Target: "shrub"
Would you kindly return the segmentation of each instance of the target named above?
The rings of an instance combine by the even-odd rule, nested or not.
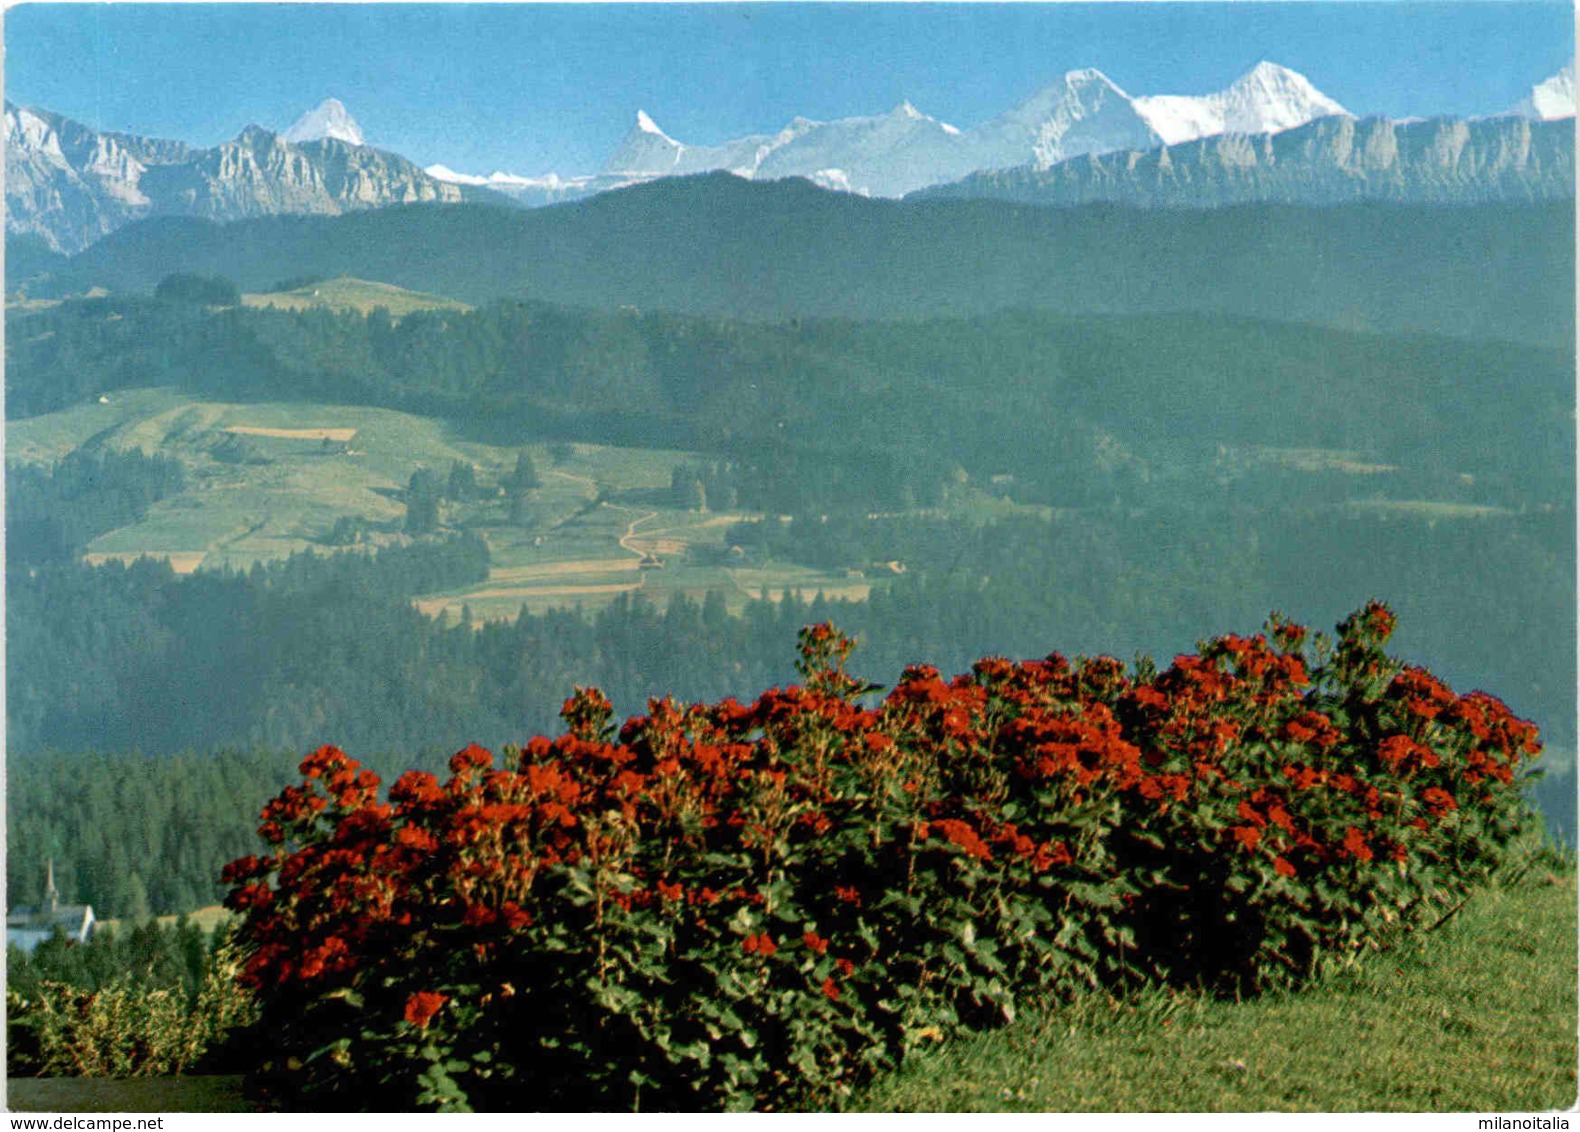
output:
[[[234,862],[225,871],[251,952],[243,978],[256,990],[272,1052],[254,1082],[272,1104],[320,1107],[774,1107],[788,1102],[833,1104],[876,1069],[896,1064],[910,1045],[1012,1017],[1017,1001],[1145,976],[1242,988],[1299,981],[1323,955],[1381,943],[1496,867],[1529,820],[1519,796],[1519,764],[1538,750],[1534,729],[1484,693],[1462,696],[1382,653],[1393,615],[1375,604],[1346,620],[1333,647],[1276,618],[1262,637],[1219,637],[1160,673],[1148,662],[987,659],[948,683],[933,668],[911,667],[884,700],[844,671],[852,643],[825,625],[802,631],[801,685],[768,691],[751,704],[682,705],[659,699],[615,733],[607,700],[584,688],[564,704],[567,734],[507,751],[503,768],[477,746],[455,755],[448,781],[409,772],[379,802],[379,779],[332,746],[319,749],[262,815],[267,854]]]
[[[206,973],[193,994],[176,987],[154,986],[123,973],[102,987],[88,988],[53,980],[41,980],[22,989],[7,989],[7,1075],[122,1077],[178,1074],[197,1067],[236,1029],[252,1021],[256,1010],[250,997],[238,983],[240,964],[233,947],[220,947],[209,960]]]

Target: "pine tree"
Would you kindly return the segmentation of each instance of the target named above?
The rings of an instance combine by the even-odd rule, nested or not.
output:
[[[444,497],[454,502],[467,502],[479,495],[475,469],[471,464],[461,461],[456,461],[452,464]]]
[[[412,474],[408,484],[406,499],[407,512],[405,526],[406,531],[411,534],[421,534],[432,533],[438,528],[441,491],[437,475],[429,469],[419,469]]]
[[[524,450],[519,453],[515,467],[504,483],[508,492],[515,493],[536,489],[541,486],[541,479],[529,453]]]

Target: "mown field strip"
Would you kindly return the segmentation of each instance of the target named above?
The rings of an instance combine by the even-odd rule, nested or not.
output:
[[[354,428],[281,428],[237,425],[224,427],[223,432],[242,435],[285,439],[326,440],[337,442],[350,442],[356,435],[358,430]]]
[[[631,573],[639,569],[639,559],[627,558],[604,558],[598,559],[555,561],[551,563],[495,568],[490,570],[488,584],[518,584],[539,579],[562,578],[572,575],[580,576]]]

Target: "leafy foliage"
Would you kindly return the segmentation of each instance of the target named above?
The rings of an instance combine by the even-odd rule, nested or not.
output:
[[[187,922],[164,930],[151,923],[125,934],[102,930],[84,946],[47,940],[32,956],[7,949],[7,1075],[121,1077],[177,1074],[212,1063],[231,1032],[250,1023],[257,1015],[251,995],[237,982],[240,964],[236,948],[222,932],[210,940]]]
[[[657,699],[615,733],[602,693],[583,688],[563,705],[567,733],[507,751],[503,768],[476,745],[453,757],[448,782],[414,770],[379,800],[380,778],[334,747],[319,749],[261,816],[266,852],[226,867],[249,952],[244,978],[260,997],[260,1023],[277,1043],[256,1079],[267,1099],[284,1106],[506,1108],[525,1086],[545,1107],[776,1107],[792,1099],[833,1103],[919,1040],[1011,1018],[1018,1002],[1141,976],[1241,990],[1301,982],[1321,955],[1374,946],[1432,917],[1514,853],[1533,822],[1518,792],[1524,764],[1541,750],[1534,728],[1484,692],[1463,696],[1382,652],[1395,619],[1375,602],[1346,620],[1331,648],[1275,615],[1265,636],[1215,638],[1160,672],[1149,662],[986,659],[948,683],[932,667],[914,666],[881,703],[844,669],[853,643],[823,624],[802,632],[801,684],[706,706]]]

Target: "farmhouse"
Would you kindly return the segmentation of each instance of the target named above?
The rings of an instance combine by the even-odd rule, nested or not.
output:
[[[6,925],[7,943],[30,953],[41,943],[51,938],[58,927],[68,939],[86,943],[95,923],[95,918],[91,905],[61,904],[53,875],[53,862],[49,861],[44,902],[38,905],[22,905],[8,910]]]

